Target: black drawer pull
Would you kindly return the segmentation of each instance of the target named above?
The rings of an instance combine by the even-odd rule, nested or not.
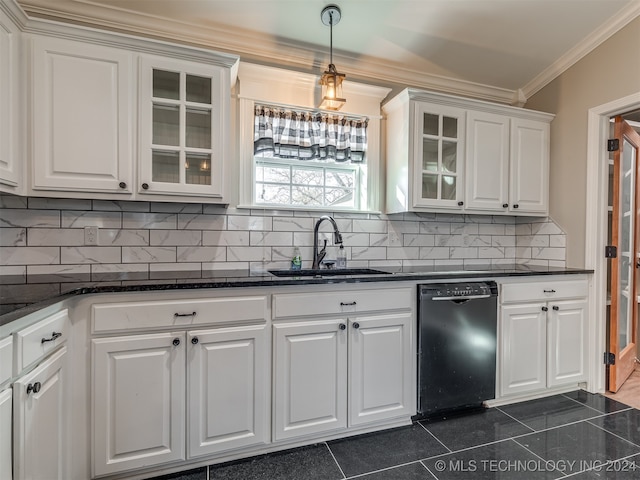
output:
[[[542,311],[546,312],[548,311],[548,307],[544,306],[540,309],[542,309]]]
[[[200,342],[199,341],[198,337],[194,337],[191,339],[191,343],[194,345],[196,345]]]
[[[346,329],[346,325],[344,323],[340,323],[339,325],[339,329],[341,330],[345,330]]]
[[[195,317],[197,313],[195,311],[191,313],[174,313],[174,318],[185,317]]]
[[[28,384],[27,389],[27,395],[31,394],[32,392],[34,393],[38,393],[41,389],[41,384],[40,382],[36,382],[33,384]]]
[[[360,324],[358,322],[354,322],[353,324],[353,328],[355,329],[359,329],[360,328]]]
[[[344,303],[346,302],[340,302],[340,306],[354,306],[356,305],[356,301],[352,301],[354,302],[350,302]]]
[[[549,290],[547,290],[546,289],[542,291],[545,293],[555,293],[557,292],[553,289]]]
[[[558,311],[559,309],[559,307],[555,305],[551,308],[555,311]]]
[[[41,344],[43,344],[49,342],[54,341],[63,335],[59,332],[53,332],[51,338],[42,338],[41,340]]]
[[[179,338],[175,338],[174,340],[173,338],[172,344],[175,346],[179,346],[180,344],[181,343]]]

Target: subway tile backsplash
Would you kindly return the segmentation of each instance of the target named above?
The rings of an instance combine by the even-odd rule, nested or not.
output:
[[[29,275],[46,274],[62,278],[70,273],[86,273],[89,279],[100,275],[100,280],[147,279],[154,272],[172,271],[197,272],[204,276],[205,272],[229,269],[245,269],[288,268],[294,245],[300,248],[304,267],[311,267],[314,222],[322,213],[302,211],[252,210],[225,208],[219,205],[40,198],[0,195],[0,273],[22,275],[28,283]],[[526,263],[544,266],[565,266],[566,234],[549,218],[540,218],[429,213],[379,214],[328,213],[335,218],[343,235],[349,265],[362,267],[461,264],[473,265]],[[335,258],[338,249],[333,246],[330,225],[326,223],[321,226],[320,241],[328,239],[328,258]],[[98,246],[87,246],[84,241],[84,226],[98,226]]]

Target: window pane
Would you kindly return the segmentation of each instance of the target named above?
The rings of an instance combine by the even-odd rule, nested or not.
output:
[[[256,203],[270,203],[287,205],[290,204],[290,193],[288,185],[278,185],[260,184],[256,184]]]
[[[185,163],[186,171],[186,184],[194,184],[211,185],[211,156],[208,154],[187,154]]]
[[[422,179],[422,198],[429,199],[434,199],[438,198],[437,191],[437,185],[438,177],[437,175],[423,174]]]
[[[457,138],[457,119],[455,118],[443,116],[443,136],[451,138]]]
[[[153,143],[159,145],[179,146],[179,107],[175,106],[153,105]]]
[[[439,141],[430,139],[423,139],[423,170],[427,171],[438,172],[438,145]]]
[[[457,153],[457,142],[443,141],[442,144],[442,159],[443,169],[445,172],[449,172],[456,173]]]
[[[355,172],[350,170],[346,171],[337,171],[327,170],[325,185],[329,187],[337,187],[354,188],[355,184],[356,177]]]
[[[423,118],[423,133],[429,135],[433,135],[438,136],[438,126],[439,116],[434,114],[424,113]]]
[[[453,200],[457,199],[456,198],[456,177],[450,176],[446,176],[442,175],[442,194],[441,199]]]
[[[153,69],[153,95],[154,97],[179,100],[180,84],[180,74],[175,72],[170,72]]]
[[[317,169],[294,168],[293,173],[292,183],[296,184],[307,185],[323,185],[323,169]]]
[[[186,146],[196,148],[211,149],[211,110],[203,109],[187,108],[186,113]]]
[[[152,156],[152,180],[155,182],[176,183],[180,183],[180,160],[178,152],[167,152],[153,151]]]
[[[294,186],[292,189],[292,203],[296,205],[313,206],[319,206],[323,205],[322,199],[323,191],[323,187]]]
[[[326,205],[336,206],[351,207],[355,207],[355,199],[352,190],[348,190],[336,188],[331,189],[327,189],[325,193],[325,201]]]
[[[190,102],[196,102],[200,103],[211,104],[211,79],[209,78],[191,75],[186,75],[186,100]]]
[[[264,181],[268,182],[277,183],[285,183],[287,184],[291,183],[290,167],[286,166],[280,167],[267,165],[264,168]]]

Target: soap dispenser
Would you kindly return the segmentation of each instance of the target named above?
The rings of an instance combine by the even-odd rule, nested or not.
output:
[[[347,264],[346,253],[343,244],[340,244],[339,251],[337,255],[336,264],[336,268],[343,269],[347,268]]]
[[[301,270],[302,265],[301,256],[300,252],[299,247],[295,246],[293,252],[293,256],[291,262],[291,270]]]

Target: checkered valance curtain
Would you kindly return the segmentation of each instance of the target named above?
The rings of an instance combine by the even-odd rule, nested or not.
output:
[[[290,159],[361,163],[365,162],[365,155],[367,144],[367,119],[352,119],[323,112],[313,113],[288,110],[275,107],[256,105],[254,123],[254,155],[262,157],[273,157]]]

